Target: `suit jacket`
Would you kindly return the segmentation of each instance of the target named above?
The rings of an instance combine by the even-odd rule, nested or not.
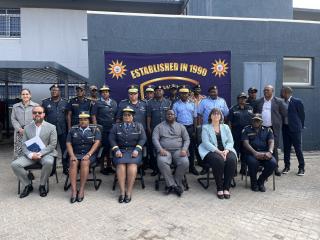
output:
[[[216,135],[211,124],[206,124],[202,126],[202,142],[199,146],[199,153],[202,159],[210,152],[215,152],[218,148],[217,140]],[[222,143],[225,149],[234,152],[236,156],[236,152],[234,148],[234,143],[231,131],[228,125],[224,124],[220,124],[220,128]]]
[[[41,129],[39,136],[40,138],[43,142],[45,146],[46,147],[39,152],[44,156],[46,155],[57,156],[56,146],[57,144],[57,136],[56,127],[53,125],[45,121],[43,121]],[[34,122],[32,122],[24,128],[23,141],[24,142],[36,136],[36,127]],[[27,147],[24,143],[22,146],[22,151],[27,157],[29,153],[31,153],[27,148]]]
[[[291,97],[290,101],[288,105],[288,124],[290,131],[295,132],[299,132],[304,128],[305,114],[304,110],[304,106],[301,100],[297,98]]]
[[[275,97],[273,97],[271,103],[271,116],[272,126],[274,134],[276,145],[279,141],[279,137],[282,126],[283,119],[288,116],[287,115],[287,108],[283,100],[279,98]],[[264,97],[263,97],[256,101],[257,102],[254,109],[254,113],[262,113],[263,106],[264,102]]]

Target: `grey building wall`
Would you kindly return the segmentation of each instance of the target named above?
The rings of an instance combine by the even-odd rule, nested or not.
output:
[[[303,144],[305,149],[320,149],[320,129],[317,125],[320,121],[319,107],[320,85],[320,43],[319,39],[320,31],[320,24],[315,24],[296,22],[233,20],[212,18],[168,17],[132,16],[120,15],[88,15],[89,82],[101,85],[105,76],[103,51],[116,51],[138,53],[155,53],[188,52],[231,50],[232,54],[232,102],[235,103],[237,94],[243,89],[244,62],[277,62],[277,75],[276,94],[278,94],[282,84],[282,57],[313,57],[313,87],[295,88],[295,95],[303,99],[306,110],[306,129],[303,134]]]
[[[292,19],[293,15],[293,9],[292,0],[189,0],[187,11],[187,15],[213,16],[238,17],[261,18],[273,18],[288,19]]]

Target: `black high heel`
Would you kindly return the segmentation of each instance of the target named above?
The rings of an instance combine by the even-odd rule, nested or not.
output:
[[[77,201],[78,193],[77,191],[76,196],[72,197],[74,196],[71,196],[70,201],[71,204],[75,203]]]
[[[84,194],[83,197],[80,198],[79,195],[79,190],[77,193],[77,200],[78,202],[82,202],[84,199]]]
[[[125,199],[125,196],[124,195],[120,195],[118,199],[119,204],[120,203],[123,203]]]
[[[125,204],[126,203],[129,203],[131,200],[131,195],[130,198],[127,194],[124,199]]]

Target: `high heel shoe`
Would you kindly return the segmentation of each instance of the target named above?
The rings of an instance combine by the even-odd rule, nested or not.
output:
[[[119,195],[118,201],[119,203],[123,203],[125,199],[125,196],[123,195]]]
[[[129,203],[131,200],[131,196],[126,195],[124,199],[125,204],[126,203]]]
[[[78,202],[82,202],[84,199],[84,195],[81,197],[79,197],[79,191],[77,194],[77,200]]]
[[[78,197],[78,193],[77,191],[76,196],[73,196],[73,193],[70,199],[70,203],[72,204],[76,202]]]

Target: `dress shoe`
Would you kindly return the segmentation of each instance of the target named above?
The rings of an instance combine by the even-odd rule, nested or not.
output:
[[[259,190],[259,188],[257,184],[252,184],[251,186],[251,190],[255,192],[258,192]]]
[[[153,172],[149,175],[154,176],[158,175],[158,171],[157,170],[153,170]]]
[[[125,196],[123,195],[119,195],[118,201],[119,203],[123,203],[125,199]]]
[[[72,196],[70,199],[70,203],[72,204],[76,202],[77,202],[77,196],[72,197],[74,196]]]
[[[183,189],[179,186],[174,186],[174,192],[178,195],[176,196],[181,197],[182,193],[183,193]]]
[[[30,170],[28,174],[28,179],[31,181],[35,179],[35,178],[32,172]]]
[[[228,193],[224,191],[224,193],[223,194],[225,199],[230,199],[230,195],[231,196],[229,191],[227,189]]]
[[[277,176],[281,176],[281,173],[277,167],[275,170],[275,175]]]
[[[208,169],[207,168],[203,168],[200,173],[200,175],[204,175],[208,173]]]
[[[131,200],[131,196],[126,195],[124,199],[125,204],[126,203],[129,203]]]
[[[33,191],[33,186],[30,184],[26,186],[23,191],[20,195],[19,197],[22,198],[26,197],[30,194],[29,193]]]
[[[224,195],[222,191],[218,191],[217,194],[218,199],[224,199]],[[220,192],[221,192],[221,193],[220,194]]]
[[[47,192],[44,185],[40,185],[39,188],[39,195],[42,197],[46,197],[47,196]]]
[[[258,183],[258,188],[260,192],[266,192],[266,189],[263,183]]]
[[[284,167],[283,171],[282,169],[282,174],[287,174],[290,170],[290,168],[288,167]]]
[[[168,188],[167,186],[165,192],[167,195],[173,192],[174,190],[174,186],[169,186]]]
[[[84,194],[81,198],[79,195],[79,191],[77,194],[77,202],[82,202],[84,199]]]
[[[305,170],[301,168],[299,168],[297,175],[300,176],[304,176],[305,174]]]
[[[190,167],[189,172],[196,176],[200,175],[199,174],[199,173],[195,167],[193,166],[194,167]]]

